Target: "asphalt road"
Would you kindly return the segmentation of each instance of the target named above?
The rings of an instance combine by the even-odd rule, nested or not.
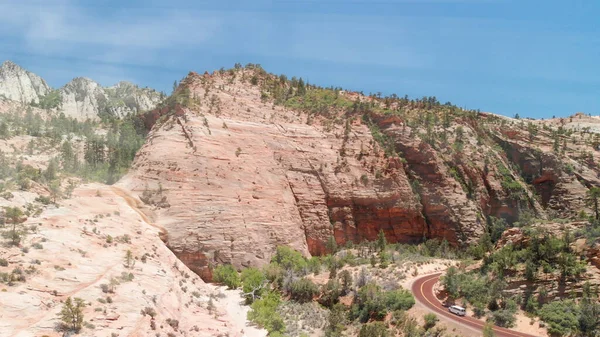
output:
[[[476,330],[482,333],[485,323],[472,317],[464,316],[459,316],[449,312],[448,308],[444,307],[434,294],[433,287],[435,283],[439,280],[441,273],[425,276],[416,280],[411,287],[416,300],[434,313],[445,317],[458,323]],[[494,326],[493,328],[496,337],[539,337],[508,329]]]

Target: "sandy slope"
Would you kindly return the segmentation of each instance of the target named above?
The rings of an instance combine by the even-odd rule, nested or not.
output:
[[[76,189],[72,199],[64,200],[59,208],[48,209],[37,218],[28,218],[26,225],[38,225],[37,233],[28,235],[24,243],[28,247],[36,243],[42,244],[42,249],[29,248],[29,253],[22,253],[19,248],[0,247],[0,256],[9,260],[9,267],[0,267],[0,272],[11,272],[16,266],[23,269],[36,268],[31,274],[26,274],[26,281],[14,285],[0,284],[0,336],[61,336],[54,329],[62,303],[69,296],[82,298],[89,304],[85,309],[85,321],[91,324],[81,332],[80,336],[154,336],[158,331],[163,335],[170,332],[183,336],[212,336],[222,334],[233,336],[263,336],[267,333],[245,325],[246,307],[241,307],[239,293],[227,291],[225,297],[220,299],[221,290],[205,283],[180,262],[164,245],[158,236],[159,230],[148,223],[149,219],[142,211],[130,205],[133,199],[124,191],[98,184],[89,184]],[[151,329],[151,318],[139,312],[146,307],[153,308],[157,313],[155,320],[156,331]],[[119,280],[114,293],[102,293],[101,284],[108,284],[112,278]],[[133,268],[125,268],[124,255],[130,249],[137,260]],[[127,282],[120,279],[123,273],[133,273],[133,280]],[[211,295],[216,309],[209,313],[207,304]],[[166,319],[179,321],[177,330],[167,323]],[[109,235],[113,238],[112,244],[106,243]],[[108,295],[113,303],[100,303],[106,301]],[[125,235],[129,236],[129,243],[122,239]],[[140,258],[147,253],[145,264]]]

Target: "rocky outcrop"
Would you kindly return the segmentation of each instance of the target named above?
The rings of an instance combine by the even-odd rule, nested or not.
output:
[[[592,243],[590,247],[587,251],[587,255],[589,262],[598,268],[600,268],[600,240],[596,240],[596,242]]]
[[[579,212],[584,209],[590,215],[592,211],[587,206],[585,200],[588,189],[593,186],[600,186],[600,180],[597,173],[587,166],[567,157],[561,158],[554,153],[541,151],[535,143],[513,140],[507,138],[495,137],[506,152],[507,158],[519,168],[524,180],[532,186],[535,192],[539,195],[539,199],[542,206],[555,212],[560,217],[577,217]]]
[[[186,81],[186,87],[197,100],[182,110],[165,107],[146,114],[147,126],[153,126],[146,143],[139,152],[131,172],[120,181],[120,185],[141,195],[147,189],[156,189],[160,185],[170,207],[157,209],[157,223],[168,232],[167,245],[192,269],[208,280],[211,266],[223,263],[231,263],[237,266],[259,265],[269,261],[277,245],[288,245],[306,254],[320,255],[327,252],[325,245],[329,237],[334,236],[338,244],[375,240],[380,230],[384,231],[389,242],[418,242],[426,238],[446,239],[455,244],[463,244],[478,237],[483,228],[477,221],[475,204],[463,208],[464,197],[439,200],[433,191],[422,199],[413,189],[404,163],[398,158],[386,157],[366,124],[356,117],[332,124],[314,117],[262,102],[260,89],[222,76],[191,74]],[[440,171],[438,179],[443,182],[448,172]],[[444,222],[442,218],[451,215],[454,222]],[[415,144],[414,152],[420,151],[419,145]],[[447,190],[456,189],[449,184]]]
[[[131,83],[125,82],[119,82],[116,86],[104,88],[89,78],[75,78],[70,82],[59,90],[62,103],[59,110],[68,116],[79,119],[96,119],[104,117],[121,117],[154,108],[162,99],[161,94],[151,89],[141,89]]]
[[[40,97],[46,95],[51,89],[43,79],[36,75],[21,68],[21,67],[10,61],[5,61],[0,67],[0,96],[23,103],[39,103]]]
[[[95,120],[106,117],[121,117],[152,109],[165,98],[163,94],[149,88],[141,88],[129,82],[120,82],[111,87],[103,87],[91,79],[79,77],[74,79],[60,89],[54,90],[40,77],[23,69],[10,61],[5,61],[0,68],[0,97],[50,110],[54,110],[67,116],[82,120],[89,119]]]
[[[98,113],[103,108],[99,102],[104,96],[103,91],[99,84],[87,78],[76,78],[60,89],[60,93],[62,100],[62,105],[61,109],[67,116],[76,118],[87,119],[95,119],[98,117]]]

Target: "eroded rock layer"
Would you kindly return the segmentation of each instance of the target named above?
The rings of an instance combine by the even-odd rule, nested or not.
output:
[[[118,184],[133,191],[156,208],[157,221],[167,232],[166,243],[187,265],[206,279],[210,279],[210,266],[229,262],[237,266],[259,265],[268,261],[278,245],[289,245],[307,255],[326,254],[326,241],[333,236],[338,244],[375,240],[381,230],[389,242],[416,242],[432,238],[445,239],[455,246],[475,243],[484,232],[491,217],[503,218],[511,224],[525,212],[544,218],[549,211],[567,216],[582,206],[587,187],[596,184],[595,171],[588,167],[570,173],[564,171],[559,154],[532,155],[548,148],[547,133],[541,132],[534,137],[538,142],[527,142],[522,122],[494,115],[470,112],[441,125],[427,128],[405,120],[402,116],[384,113],[375,109],[359,114],[337,103],[338,97],[355,104],[375,99],[337,90],[332,104],[308,112],[291,104],[275,104],[261,78],[250,68],[227,72],[201,75],[192,73],[183,81],[170,102],[144,115],[144,124],[151,130],[147,142],[137,155],[132,171]],[[564,202],[568,204],[569,210],[562,210]]]

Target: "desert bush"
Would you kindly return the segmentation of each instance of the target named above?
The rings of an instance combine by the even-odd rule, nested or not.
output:
[[[513,326],[516,320],[515,315],[515,311],[508,309],[499,309],[501,310],[497,310],[490,313],[490,318],[492,322],[494,322],[495,325],[508,328]]]
[[[345,327],[344,325],[346,320],[345,318],[346,314],[345,311],[345,307],[341,304],[335,304],[329,312],[327,326],[325,329],[325,337],[340,337]]]
[[[241,283],[239,274],[232,265],[226,264],[228,265],[220,265],[216,267],[213,273],[213,280],[218,283],[224,284],[230,289],[235,289],[239,287]]]
[[[340,284],[337,280],[329,280],[326,284],[321,287],[321,296],[319,302],[323,305],[327,307],[331,307],[338,302],[340,296],[342,291],[342,288]]]
[[[415,303],[414,298],[411,293],[403,289],[386,292],[382,291],[380,287],[372,283],[369,283],[360,289],[353,305],[351,313],[351,317],[358,318],[361,322],[365,322],[371,319],[382,320],[388,311],[407,310],[411,308]]]
[[[147,315],[153,318],[157,315],[157,314],[154,308],[150,307],[146,307],[140,311],[143,316]]]
[[[250,303],[256,299],[256,298],[261,296],[264,286],[266,283],[266,278],[264,273],[258,269],[251,267],[243,270],[241,274],[242,290],[247,299]]]
[[[252,310],[248,312],[247,318],[266,330],[271,334],[278,333],[283,334],[285,331],[285,324],[277,309],[281,302],[279,294],[272,292],[268,292],[261,298],[253,302],[251,306]]]
[[[179,321],[175,319],[167,318],[166,321],[168,325],[172,327],[175,331],[177,331],[179,327]]]
[[[361,327],[359,334],[359,337],[388,337],[389,333],[388,328],[386,324],[382,322],[375,322],[371,323],[365,324]]]
[[[302,278],[292,282],[290,286],[290,298],[298,302],[307,302],[312,300],[314,296],[318,295],[318,287],[311,281],[305,278]]]
[[[429,313],[424,315],[424,327],[427,331],[428,330],[435,326],[438,320],[437,316],[433,313]]]
[[[409,291],[402,289],[397,289],[399,290],[390,291],[386,293],[386,305],[389,310],[407,310],[411,308],[415,303],[414,297]]]
[[[352,277],[351,273],[347,270],[344,270],[338,275],[341,283],[341,294],[344,295],[348,294],[352,286]]]
[[[362,322],[366,322],[370,319],[382,320],[386,313],[386,300],[384,295],[379,286],[372,283],[370,283],[359,289],[357,297],[355,298],[355,302],[352,308],[351,315],[353,318],[357,318]]]
[[[303,275],[305,274],[308,265],[306,259],[302,255],[302,254],[286,246],[278,246],[276,252],[271,261],[275,262],[285,270],[292,270],[296,273]]]
[[[565,336],[577,331],[579,322],[578,319],[580,312],[576,303],[571,300],[565,300],[561,301],[553,301],[542,306],[538,311],[539,316],[547,325],[547,329],[550,334],[556,336]]]

